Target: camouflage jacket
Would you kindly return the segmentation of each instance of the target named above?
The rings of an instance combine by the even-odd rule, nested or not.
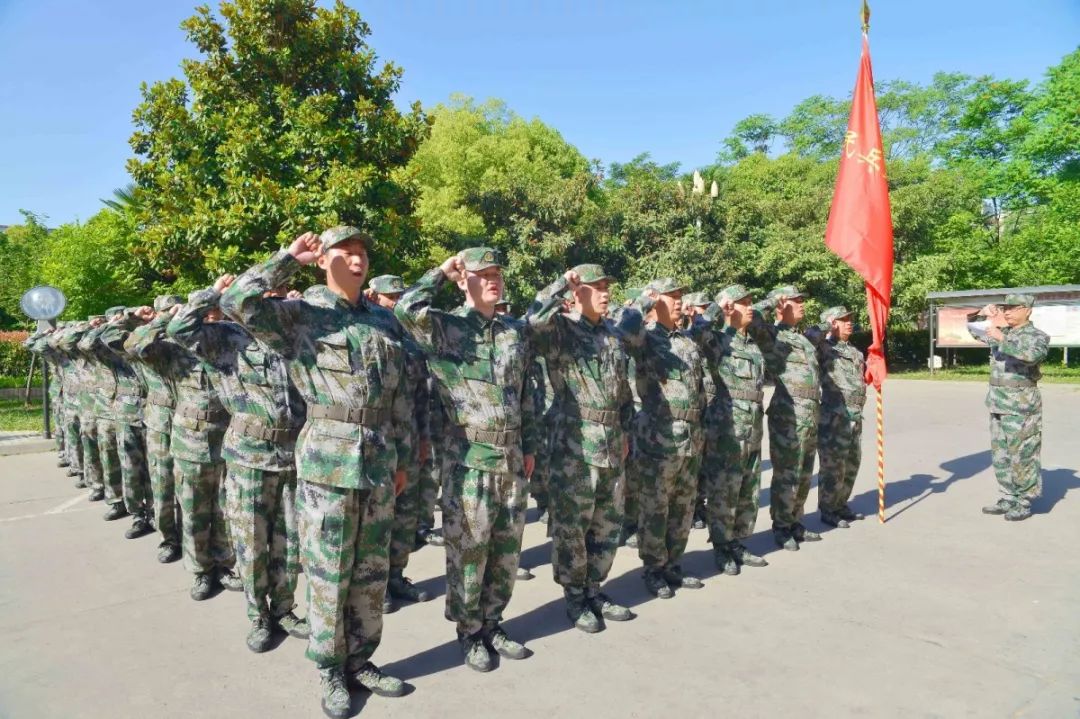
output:
[[[618,327],[625,348],[634,362],[634,379],[642,405],[635,419],[635,451],[654,457],[667,455],[694,456],[700,453],[704,441],[703,426],[706,397],[704,387],[704,361],[696,341],[685,331],[677,329],[668,330],[657,322],[646,323],[644,316],[655,302],[644,295],[621,312]]]
[[[170,439],[170,452],[176,459],[205,464],[215,464],[222,461],[221,451],[223,437],[229,418],[210,379],[211,369],[183,346],[165,334],[172,316],[163,313],[143,327],[126,349],[133,352],[145,363],[154,358],[167,358],[167,364],[156,365],[164,375],[172,379],[177,399],[172,415]]]
[[[1000,341],[987,338],[990,349],[990,365],[991,369],[990,384],[985,402],[991,413],[1000,414],[1025,415],[1039,413],[1042,409],[1041,394],[1036,384],[1041,377],[1040,364],[1046,359],[1050,338],[1046,333],[1036,328],[1030,321],[1021,326],[1014,328],[1001,328],[1004,338]]]
[[[707,393],[711,385],[713,391],[709,401],[707,429],[711,436],[733,436],[741,440],[750,439],[760,441],[762,429],[763,392],[765,376],[764,358],[760,349],[748,333],[739,331],[732,327],[707,324],[695,326],[693,334],[697,339],[706,363],[706,376],[712,379],[706,385]]]
[[[307,420],[299,436],[296,451],[299,479],[341,488],[368,489],[392,482],[393,472],[405,469],[412,456],[412,410],[407,383],[405,354],[399,328],[390,313],[363,298],[354,306],[322,284],[309,288],[300,301],[264,298],[264,292],[286,284],[301,265],[283,250],[240,276],[222,295],[220,304],[225,313],[248,328],[262,343],[285,358],[292,381],[307,404]]]
[[[147,390],[143,416],[146,429],[171,435],[173,411],[176,405],[175,371],[175,353],[170,351],[172,346],[164,342],[153,342],[150,337],[160,336],[160,330],[168,325],[169,315],[162,313],[148,323],[135,328],[124,341],[124,349],[131,361],[132,366],[140,375]]]
[[[561,278],[538,293],[527,316],[534,335],[534,347],[544,363],[553,394],[554,418],[553,434],[558,438],[559,451],[570,451],[579,456],[589,465],[604,468],[617,468],[623,465],[623,449],[632,428],[634,408],[627,375],[628,357],[613,323],[604,319],[595,324],[578,313],[562,314],[559,309],[569,288],[565,278]],[[535,401],[544,402],[542,384]]]
[[[850,344],[833,337],[814,326],[805,331],[805,335],[815,346],[821,373],[821,415],[828,413],[844,415],[853,420],[861,418],[866,398],[865,360],[862,352]]]
[[[97,381],[95,368],[92,361],[79,351],[78,344],[91,329],[88,323],[83,322],[65,329],[56,335],[53,341],[57,349],[71,360],[75,391],[73,398],[69,398],[69,402],[78,407],[79,415],[90,416],[93,410],[93,388]]]
[[[432,300],[445,281],[445,276],[439,267],[425,273],[416,284],[405,293],[395,308],[395,314],[427,356],[429,370],[436,381],[442,404],[450,423],[443,441],[453,462],[481,471],[518,474],[523,472],[522,454],[534,454],[538,446],[539,430],[535,404],[525,382],[530,365],[529,330],[525,323],[508,316],[496,315],[489,319],[469,307],[463,306],[452,312],[444,312],[431,307]]]
[[[117,394],[117,379],[110,362],[111,354],[98,340],[108,325],[104,324],[90,329],[78,340],[77,347],[85,361],[86,378],[85,382],[89,397],[89,409],[94,418],[115,420],[114,405]]]
[[[115,359],[111,364],[117,381],[117,392],[114,402],[114,413],[118,421],[135,426],[143,426],[143,419],[146,391],[146,387],[139,372],[134,369],[124,348],[124,344],[133,328],[143,323],[134,318],[127,316],[121,324],[107,323],[98,338],[98,342],[112,353]]]
[[[815,347],[797,328],[781,323],[774,324],[766,320],[763,312],[772,304],[767,300],[754,304],[753,317],[747,331],[762,351],[768,377],[774,382],[775,390],[767,413],[771,414],[779,409],[817,414],[819,410],[821,384],[818,361]]]
[[[61,350],[60,345],[65,334],[75,328],[70,326],[59,328],[44,339],[55,360],[58,373],[57,378],[62,387],[61,396],[66,406],[74,408],[78,403],[78,379],[77,370],[74,358],[69,354]]]
[[[296,437],[305,420],[304,403],[294,385],[289,381],[285,359],[267,348],[239,324],[226,321],[206,322],[206,315],[220,303],[220,293],[212,287],[191,293],[187,302],[168,324],[167,334],[185,347],[212,369],[210,379],[231,419],[224,438],[222,454],[226,462],[254,469],[279,472],[293,469]]]

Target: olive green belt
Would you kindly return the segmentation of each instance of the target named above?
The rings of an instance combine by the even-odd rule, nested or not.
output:
[[[816,387],[780,385],[790,396],[809,400],[820,401],[820,390]]]
[[[620,413],[615,410],[602,410],[572,405],[565,406],[566,416],[573,418],[577,418],[609,426],[614,426],[619,423]]]
[[[309,404],[307,411],[308,419],[328,419],[371,427],[380,427],[391,419],[391,414],[389,410],[381,408],[365,407],[351,407],[344,405],[327,405]]]
[[[1011,378],[991,377],[989,381],[990,386],[1017,388],[1031,388],[1037,386],[1037,382],[1033,380],[1024,378]]]
[[[490,430],[484,430],[463,426],[457,426],[454,431],[458,436],[464,438],[470,442],[476,442],[494,445],[500,447],[507,447],[520,441],[520,429]]]
[[[275,427],[270,425],[263,419],[254,415],[246,414],[235,414],[229,426],[229,430],[251,438],[275,442],[282,442],[297,434],[297,429],[292,427]]]

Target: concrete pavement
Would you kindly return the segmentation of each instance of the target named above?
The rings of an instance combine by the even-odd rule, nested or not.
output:
[[[407,574],[439,598],[389,615],[376,661],[414,686],[412,694],[396,700],[357,694],[353,710],[369,717],[609,717],[704,716],[1080,717],[1080,442],[1080,386],[1045,385],[1044,494],[1032,519],[1015,525],[980,514],[980,506],[996,499],[982,384],[891,380],[885,388],[889,521],[881,527],[873,517],[794,553],[775,551],[768,533],[767,489],[752,548],[767,553],[769,568],[745,570],[740,577],[717,576],[703,531],[693,532],[685,567],[706,577],[706,587],[663,602],[645,594],[635,552],[621,548],[607,590],[638,613],[637,619],[592,636],[569,630],[549,566],[550,545],[535,520],[526,527],[524,560],[538,579],[517,584],[505,626],[536,653],[483,676],[462,667],[451,624],[443,620],[443,551],[427,547],[414,556]],[[317,675],[298,640],[288,639],[268,654],[253,656],[243,644],[248,627],[240,594],[226,593],[200,604],[188,598],[189,578],[178,564],[158,565],[155,539],[124,540],[125,521],[104,523],[102,503],[89,504],[49,453],[0,457],[0,718],[320,717]],[[872,407],[868,406],[863,468],[856,486],[856,507],[872,516],[876,509]],[[821,530],[815,512],[807,525]]]

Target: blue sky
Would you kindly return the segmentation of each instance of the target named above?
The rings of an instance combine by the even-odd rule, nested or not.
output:
[[[398,100],[433,105],[456,93],[504,99],[520,116],[537,117],[557,128],[588,157],[606,162],[627,160],[646,150],[659,162],[679,161],[686,170],[710,163],[735,121],[758,111],[783,116],[794,104],[812,94],[847,95],[854,81],[859,49],[858,0],[711,0],[672,2],[625,0],[376,0],[351,2],[372,26],[371,44],[382,58],[394,61],[406,71]],[[179,61],[193,53],[178,24],[191,14],[196,0],[0,0],[0,224],[18,223],[20,207],[48,216],[49,225],[90,217],[101,208],[99,200],[129,181],[123,165],[130,155],[131,111],[139,102],[139,84],[180,75]],[[874,0],[871,45],[876,78],[926,82],[939,70],[1039,81],[1046,68],[1077,47],[1080,36],[1080,2],[1074,0]]]

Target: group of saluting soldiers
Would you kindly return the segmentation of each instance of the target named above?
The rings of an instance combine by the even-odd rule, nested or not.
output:
[[[824,311],[821,324],[802,332],[803,294],[793,286],[779,287],[757,303],[743,285],[727,286],[711,301],[668,278],[655,279],[620,306],[609,306],[614,279],[598,264],[577,265],[539,292],[523,318],[507,314],[500,252],[487,247],[466,248],[406,287],[399,276],[368,277],[371,234],[353,226],[307,234],[238,277],[226,276],[187,297],[160,295],[152,307],[122,308],[35,334],[27,342],[55,368],[63,467],[109,507],[104,519],[131,517],[127,538],[159,533],[158,561],[182,561],[193,577],[191,598],[203,601],[221,586],[246,594],[250,650],[265,651],[278,631],[308,640],[307,656],[320,668],[322,709],[330,717],[348,716],[351,687],[399,697],[405,685],[370,661],[381,639],[383,613],[397,601],[424,601],[430,596],[403,575],[411,552],[427,544],[446,545],[446,618],[455,623],[465,665],[482,673],[495,667],[495,656],[521,660],[532,653],[500,626],[516,579],[532,577],[519,563],[529,493],[548,517],[554,579],[563,589],[569,623],[590,634],[634,615],[601,590],[620,543],[638,547],[647,592],[665,600],[703,583],[680,566],[692,525],[707,526],[717,566],[727,576],[768,563],[745,546],[757,518],[764,416],[768,413],[772,471],[770,506],[774,541],[788,551],[822,538],[802,524],[816,455],[820,454],[819,507],[823,523],[840,528],[861,517],[847,505],[858,468],[865,387],[863,355],[849,343],[853,315],[841,306]],[[311,264],[324,271],[326,282],[299,293],[288,288],[299,267]],[[307,614],[298,619],[294,594],[300,566],[307,579]],[[450,312],[436,308],[438,294],[450,283],[464,301]],[[442,534],[434,530],[434,510],[441,488]],[[766,376],[776,385],[768,410],[763,409]]]

